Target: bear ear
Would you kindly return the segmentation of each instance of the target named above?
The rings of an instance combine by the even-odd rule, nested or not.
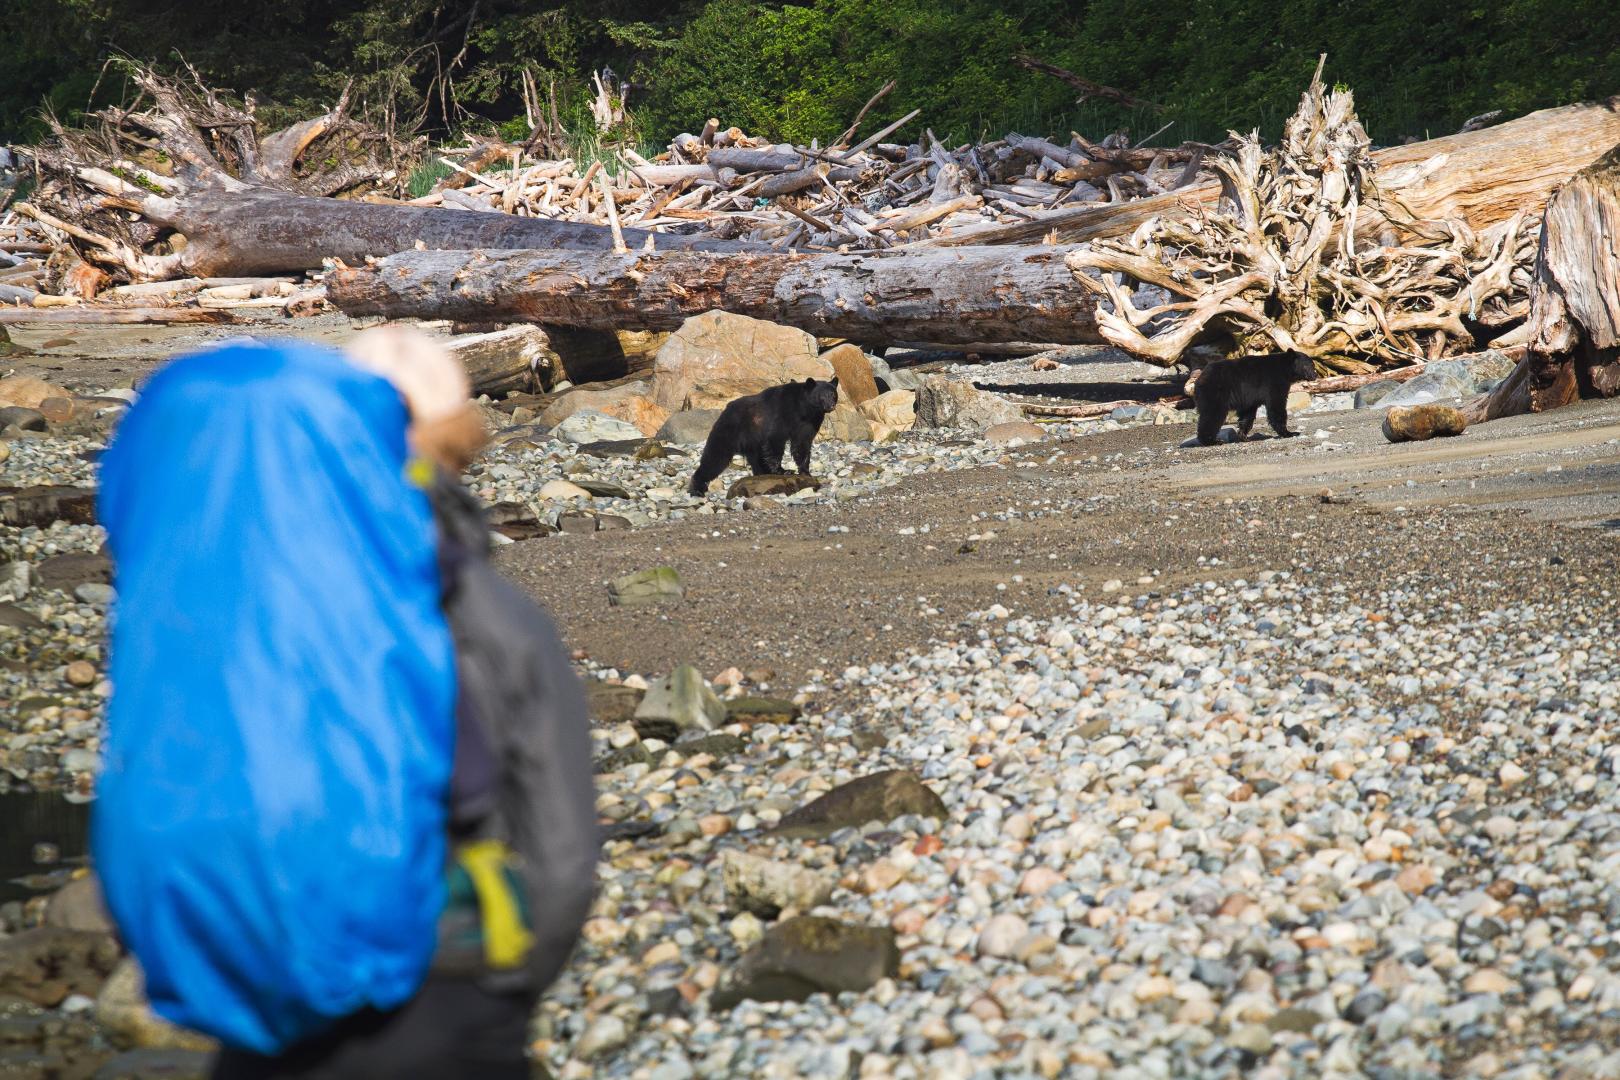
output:
[[[803,385],[807,387],[814,387],[816,380],[812,377],[807,377],[805,380]]]

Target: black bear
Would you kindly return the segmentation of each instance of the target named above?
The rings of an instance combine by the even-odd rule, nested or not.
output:
[[[1216,361],[1205,367],[1194,385],[1194,395],[1198,416],[1197,440],[1202,446],[1214,445],[1228,412],[1237,412],[1239,434],[1244,438],[1249,435],[1260,406],[1265,405],[1269,423],[1279,437],[1295,437],[1298,433],[1287,428],[1287,400],[1292,383],[1311,380],[1316,377],[1314,362],[1303,354],[1291,351]]]
[[[689,488],[693,495],[702,495],[739,452],[744,455],[754,475],[781,474],[784,447],[789,445],[800,474],[809,475],[811,446],[825,418],[837,405],[837,381],[808,378],[800,382],[777,385],[753,395],[738,398],[727,404],[711,430]]]

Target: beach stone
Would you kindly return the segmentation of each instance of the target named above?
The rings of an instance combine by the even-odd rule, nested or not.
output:
[[[900,958],[895,932],[887,927],[855,925],[819,916],[796,916],[768,929],[762,941],[741,958],[725,982],[713,995],[712,1007],[717,1010],[731,1009],[744,1000],[769,1001],[802,1001],[816,993],[862,992],[883,979],[898,976]]]
[[[704,444],[723,410],[717,409],[691,409],[673,413],[659,428],[655,437],[661,441],[682,444]]]
[[[550,431],[553,437],[579,444],[612,441],[643,440],[646,434],[636,425],[595,410],[586,409],[573,413]]]
[[[649,688],[636,710],[632,721],[642,738],[660,738],[670,742],[680,732],[692,730],[710,731],[726,721],[726,707],[709,687],[697,669],[689,665],[681,665]]]
[[[1438,436],[1453,436],[1462,434],[1468,424],[1460,410],[1449,406],[1434,404],[1422,404],[1409,407],[1391,408],[1384,418],[1382,430],[1389,442],[1422,441]]]
[[[802,330],[721,311],[711,311],[688,318],[659,348],[653,366],[652,401],[671,412],[703,408],[720,408],[736,398],[756,393],[769,387],[810,378],[825,380],[834,376],[834,367],[818,354],[816,338]]]
[[[630,1040],[630,1028],[623,1019],[613,1014],[605,1014],[593,1019],[574,1047],[574,1056],[582,1061],[590,1061],[609,1054],[623,1047]]]
[[[998,396],[979,390],[967,383],[954,381],[944,376],[936,375],[924,379],[916,392],[915,405],[917,425],[926,428],[955,428],[981,432],[997,424],[1023,422],[1023,412],[1018,406]]]
[[[95,1018],[116,1045],[138,1049],[174,1049],[206,1052],[215,1048],[214,1041],[200,1034],[177,1026],[159,1017],[152,1011],[144,992],[144,980],[139,966],[133,958],[127,957],[119,961],[96,997]]]
[[[33,569],[31,564],[25,561],[17,561],[0,565],[0,601],[15,601],[25,599],[31,590],[33,582]]]
[[[56,1007],[71,994],[94,995],[113,970],[121,951],[111,934],[54,927],[42,927],[0,939],[0,987],[5,995],[48,1008]]]
[[[731,484],[726,493],[727,498],[751,498],[776,495],[790,495],[805,489],[819,490],[822,481],[814,477],[795,474],[772,474],[743,477]]]
[[[1498,970],[1491,968],[1481,968],[1470,975],[1463,983],[1464,991],[1471,994],[1489,993],[1498,995],[1508,993],[1516,988],[1516,982]]]
[[[492,531],[513,541],[555,534],[558,530],[548,523],[542,522],[527,504],[509,501],[494,503],[486,511],[486,522]]]
[[[560,479],[552,479],[543,484],[538,494],[542,500],[569,500],[579,498],[587,498],[591,495],[585,488],[569,481]]]
[[[814,801],[784,816],[775,831],[785,835],[825,836],[842,828],[862,825],[868,822],[888,822],[905,815],[942,819],[947,815],[943,800],[913,773],[903,770],[888,770],[855,779],[832,789]]]
[[[51,397],[43,400],[38,407],[39,414],[48,422],[54,424],[64,423],[72,419],[75,413],[74,401],[66,397]]]
[[[94,665],[82,660],[70,662],[66,667],[65,678],[70,685],[81,687],[87,687],[93,685],[97,680],[97,673]]]
[[[673,567],[664,566],[635,572],[613,579],[609,584],[611,606],[636,607],[680,601],[684,596],[684,587],[677,572]]]
[[[778,861],[736,850],[728,850],[722,856],[721,877],[727,901],[733,910],[746,911],[766,919],[773,919],[785,909],[792,908],[802,912],[827,902],[837,885],[836,877],[788,862]]]
[[[743,696],[726,701],[728,720],[734,723],[790,723],[802,716],[802,709],[790,700],[755,696]]]
[[[645,695],[644,690],[633,687],[588,679],[586,683],[587,711],[593,725],[600,727],[613,727],[631,721],[639,704]]]
[[[1022,917],[1011,913],[1001,913],[988,920],[978,937],[976,948],[979,955],[998,958],[1011,958],[1030,933],[1029,925]]]
[[[41,561],[34,568],[40,587],[69,590],[83,584],[106,584],[112,581],[112,563],[105,554],[85,552],[70,552],[52,556]]]
[[[1018,442],[1029,442],[1040,441],[1046,438],[1046,432],[1038,425],[1025,421],[994,424],[985,431],[986,440],[995,445],[1006,445]]]
[[[103,607],[110,605],[116,600],[116,592],[112,585],[96,582],[92,582],[79,585],[73,589],[73,594],[80,602]]]
[[[1438,361],[1427,364],[1423,373],[1402,382],[1379,400],[1378,405],[1382,408],[1419,406],[1446,399],[1457,398],[1472,394],[1475,389],[1475,379],[1467,365],[1459,362]]]
[[[1272,1033],[1287,1032],[1308,1034],[1324,1019],[1313,1011],[1305,1008],[1291,1007],[1279,1010],[1265,1021],[1266,1028]]]
[[[632,497],[630,493],[623,485],[613,482],[587,478],[576,477],[572,484],[580,488],[590,496],[600,498],[628,499]]]
[[[0,627],[30,629],[42,626],[44,622],[31,612],[13,603],[5,602],[0,602]],[[4,570],[0,568],[0,581],[3,581]],[[4,585],[0,583],[0,594],[4,593]]]
[[[1274,1044],[1272,1034],[1266,1027],[1259,1024],[1246,1024],[1235,1028],[1227,1038],[1227,1043],[1234,1048],[1257,1057],[1263,1057],[1269,1054]]]
[[[856,407],[879,396],[870,359],[858,345],[845,343],[821,353],[821,358],[832,366],[843,396]]]

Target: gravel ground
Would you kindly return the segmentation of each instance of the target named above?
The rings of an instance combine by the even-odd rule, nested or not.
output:
[[[715,493],[699,501],[680,494],[691,458],[596,458],[542,438],[493,452],[469,479],[488,500],[520,503],[542,520],[589,512],[630,526],[503,545],[498,564],[556,613],[587,675],[641,686],[686,663],[733,690],[796,697],[805,712],[796,722],[733,724],[700,749],[642,738],[624,719],[599,715],[598,750],[633,751],[598,777],[603,819],[617,824],[585,944],[536,1019],[537,1052],[565,1077],[742,1077],[1599,1076],[1620,1074],[1619,795],[1608,731],[1620,706],[1613,586],[1620,557],[1620,402],[1589,403],[1423,445],[1385,446],[1374,414],[1333,411],[1328,401],[1300,418],[1305,438],[1182,450],[1191,414],[1054,426],[1042,442],[998,447],[964,435],[911,433],[892,446],[818,444],[823,490],[761,506]],[[100,547],[98,527],[0,528],[1,563],[25,562],[36,579],[22,601],[0,605],[0,781],[90,790],[99,730],[107,591],[41,573]],[[723,890],[719,865],[737,852],[808,870],[832,883],[807,911],[895,933],[898,970],[864,991],[718,1010],[709,993],[772,925]],[[767,828],[836,785],[889,768],[912,771],[943,800],[943,810],[797,840]],[[0,485],[88,484],[98,438],[12,440]],[[608,579],[665,564],[679,571],[688,593],[670,607],[610,608]],[[562,478],[621,484],[626,497],[544,500],[540,488]]]

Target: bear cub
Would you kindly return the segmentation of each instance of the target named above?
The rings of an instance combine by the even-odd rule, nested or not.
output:
[[[701,496],[739,453],[744,456],[754,475],[781,474],[784,449],[789,444],[800,475],[809,475],[811,447],[825,417],[837,404],[837,381],[810,379],[776,386],[752,395],[737,398],[726,405],[708,436],[699,464],[691,480],[689,492]]]
[[[1287,428],[1287,399],[1292,384],[1316,378],[1314,362],[1302,353],[1291,351],[1215,361],[1204,368],[1193,388],[1198,417],[1197,440],[1203,446],[1214,445],[1229,412],[1237,412],[1239,435],[1245,438],[1249,435],[1260,406],[1265,405],[1269,423],[1279,437],[1288,438],[1300,434]]]

